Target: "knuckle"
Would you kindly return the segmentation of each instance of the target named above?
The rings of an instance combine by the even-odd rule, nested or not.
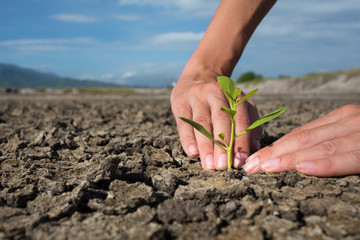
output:
[[[351,159],[360,169],[360,151],[355,151],[351,153]]]
[[[198,123],[204,126],[209,126],[211,125],[211,121],[210,117],[202,115],[197,115],[199,116],[195,116],[193,120]]]
[[[302,129],[304,130],[297,131],[293,133],[293,136],[298,143],[300,144],[304,144],[308,143],[311,137],[311,131],[307,129]]]
[[[191,115],[192,112],[190,107],[188,105],[182,104],[172,103],[171,107],[171,111],[172,111],[175,117],[177,122],[179,122],[180,119],[177,118],[183,116],[187,116]],[[181,120],[180,122],[182,122]]]
[[[327,141],[320,144],[320,146],[322,151],[325,156],[328,156],[335,155],[337,151],[337,145],[332,141]]]
[[[230,122],[230,117],[228,115],[221,111],[215,113],[216,119],[218,121],[222,123],[225,123]]]
[[[248,127],[251,123],[250,119],[248,117],[242,116],[241,117],[237,117],[236,119],[236,123],[240,125],[240,126],[244,126],[244,125]]]
[[[271,156],[271,157],[275,156],[275,150],[273,145],[270,145],[265,152],[266,155],[267,153],[267,156]]]
[[[174,114],[180,112],[184,112],[185,108],[184,106],[176,103],[177,102],[172,102],[171,109]]]
[[[328,173],[327,175],[331,176],[336,175],[336,172],[337,170],[335,162],[330,158],[326,158],[321,161],[324,161],[323,164],[325,167],[327,173]]]
[[[291,130],[288,134],[292,136],[296,134],[301,131],[299,128],[294,128],[296,129]]]
[[[296,128],[292,130],[287,134],[287,136],[292,138],[296,136],[298,133],[302,131],[302,128]]]
[[[185,147],[192,143],[194,143],[195,140],[193,136],[187,135],[183,136],[181,136],[180,141],[181,139],[181,143],[183,147],[183,149],[187,149]]]
[[[170,101],[170,102],[172,106],[176,106],[179,101],[179,97],[180,99],[179,95],[171,94]]]
[[[186,131],[187,127],[190,126],[188,123],[178,118],[176,118],[177,128],[178,126],[178,130],[181,134],[183,131]]]
[[[277,156],[276,151],[276,150],[273,144],[270,144],[270,145],[264,148],[257,152],[259,152],[262,154],[258,154],[262,157],[261,158],[263,158],[264,155],[265,156],[267,157],[264,157],[265,158],[269,159],[274,157]]]

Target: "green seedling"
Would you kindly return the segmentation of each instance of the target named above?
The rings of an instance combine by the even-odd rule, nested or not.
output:
[[[238,105],[244,102],[252,96],[257,90],[256,88],[243,97],[241,99],[241,90],[237,88],[234,81],[228,77],[224,76],[218,76],[217,79],[219,84],[222,91],[226,97],[230,108],[225,107],[221,107],[221,110],[227,114],[228,114],[231,119],[231,131],[230,142],[227,144],[225,140],[225,134],[221,133],[217,136],[221,139],[218,141],[200,124],[190,119],[183,117],[178,117],[192,126],[220,147],[224,149],[227,153],[228,166],[228,170],[232,169],[231,168],[231,162],[234,143],[234,139],[246,133],[267,122],[277,117],[283,113],[287,108],[283,107],[259,119],[253,123],[246,129],[242,132],[235,134],[235,117],[237,112],[236,109]]]

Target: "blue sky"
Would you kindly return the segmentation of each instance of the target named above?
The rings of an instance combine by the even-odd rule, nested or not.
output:
[[[13,64],[63,76],[114,82],[122,84],[132,84],[152,86],[163,86],[169,82],[177,79],[188,59],[196,48],[220,1],[216,0],[16,0],[2,0],[0,18],[0,62]],[[234,79],[244,72],[253,71],[266,77],[276,77],[280,74],[284,75],[297,76],[312,72],[343,70],[360,67],[360,0],[312,0],[279,0],[257,29],[247,46],[233,74]]]

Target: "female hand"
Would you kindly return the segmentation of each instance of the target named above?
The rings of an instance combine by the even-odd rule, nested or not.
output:
[[[209,132],[213,134],[214,138],[219,140],[218,133],[225,133],[225,140],[229,142],[231,123],[229,116],[220,110],[221,107],[229,105],[216,79],[217,74],[210,71],[204,71],[200,74],[186,74],[185,70],[174,88],[171,95],[171,102],[172,110],[176,120],[181,143],[187,155],[191,157],[200,157],[203,168],[207,170],[227,170],[227,157],[226,152],[196,130],[192,126],[177,117],[185,117],[193,120],[204,126]],[[261,128],[239,137],[235,141],[235,151],[232,165],[236,168],[240,168],[244,163],[250,152],[258,150],[260,145],[259,141],[261,137]],[[240,132],[247,128],[253,122],[259,118],[256,106],[250,100],[239,105],[237,109],[238,113],[236,117],[235,131]]]
[[[225,133],[225,141],[229,142],[231,123],[230,117],[219,109],[227,105],[227,101],[221,90],[217,80],[217,76],[230,76],[250,37],[259,23],[277,0],[262,0],[234,1],[222,0],[219,5],[213,18],[196,50],[188,62],[171,94],[171,106],[176,119],[181,142],[184,149],[188,156],[193,157],[200,156],[203,169],[212,170],[216,169],[223,170],[227,169],[227,156],[225,151],[197,131],[190,125],[177,118],[184,117],[194,120],[204,126],[217,139],[220,133]],[[234,168],[240,168],[251,151],[260,147],[259,141],[261,136],[261,128],[236,138],[233,163]],[[238,106],[235,125],[235,132],[242,132],[253,122],[258,119],[256,107],[250,100]]]
[[[360,173],[360,106],[356,105],[346,105],[322,117],[292,131],[271,145],[260,150],[248,158],[244,167],[246,172],[253,173],[257,171],[272,172],[281,172],[285,170],[295,170],[304,174],[323,177],[328,176],[340,176]]]

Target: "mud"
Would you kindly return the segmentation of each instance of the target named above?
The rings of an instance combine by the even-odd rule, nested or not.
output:
[[[62,96],[34,97],[30,96],[10,97],[0,97],[0,239],[185,239],[360,239],[360,176],[350,176],[334,178],[323,178],[309,177],[290,171],[279,174],[256,173],[250,175],[241,170],[234,170],[223,172],[203,172],[198,159],[187,158],[181,147],[167,96],[163,97],[134,96],[120,97],[72,97]],[[265,125],[262,146],[268,145],[289,131],[338,107],[350,103],[360,104],[358,96],[307,97],[283,96],[272,95],[255,97],[261,116],[283,106],[288,107],[288,111],[281,117]]]

